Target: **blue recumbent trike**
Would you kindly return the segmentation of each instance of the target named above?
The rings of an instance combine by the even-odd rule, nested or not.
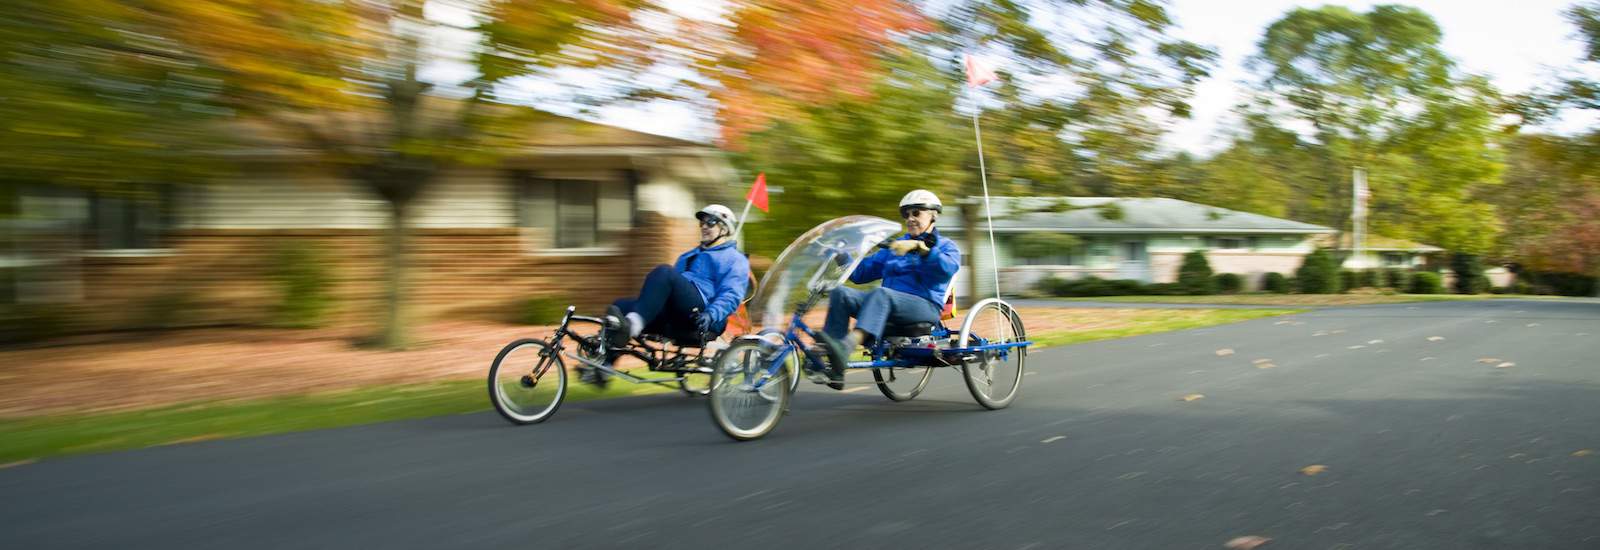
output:
[[[826,383],[829,366],[843,363],[846,369],[871,369],[875,386],[892,401],[908,401],[925,390],[935,367],[960,367],[971,395],[986,409],[1002,409],[1015,400],[1020,384],[1028,345],[1023,324],[1013,307],[998,298],[985,299],[972,307],[954,332],[940,322],[886,327],[882,338],[870,345],[865,356],[820,344],[821,315],[811,311],[824,302],[829,292],[844,283],[860,261],[901,232],[900,224],[872,216],[849,216],[826,222],[805,233],[784,250],[765,275],[749,304],[751,314],[764,328],[759,333],[738,338],[715,359],[710,384],[710,410],[715,424],[736,441],[760,438],[773,430],[787,410],[797,372],[818,383]]]

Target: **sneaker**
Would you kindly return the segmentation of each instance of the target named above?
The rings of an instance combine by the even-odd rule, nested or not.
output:
[[[630,321],[616,305],[609,307],[605,318],[608,344],[609,348],[616,349],[626,347],[631,335]]]
[[[844,390],[844,375],[849,353],[841,342],[825,334],[818,334],[826,352],[827,374],[830,381],[827,386],[836,390]]]

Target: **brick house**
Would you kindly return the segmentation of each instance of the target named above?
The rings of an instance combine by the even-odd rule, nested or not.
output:
[[[162,325],[253,324],[266,320],[278,297],[271,276],[274,253],[289,242],[320,250],[332,275],[335,325],[372,325],[382,313],[384,231],[388,220],[386,204],[359,185],[308,167],[294,152],[267,148],[236,155],[237,175],[186,188],[154,186],[144,193],[111,194],[40,186],[7,188],[12,215],[0,217],[12,246],[0,255],[0,304],[41,304],[70,314],[76,329],[97,330],[147,326],[158,316]],[[591,310],[634,290],[645,272],[656,263],[668,263],[698,241],[693,214],[703,201],[736,199],[741,189],[723,154],[713,146],[548,115],[530,123],[526,144],[495,166],[451,169],[441,174],[413,206],[408,301],[413,319],[508,318],[518,302],[532,296],[555,296]]]

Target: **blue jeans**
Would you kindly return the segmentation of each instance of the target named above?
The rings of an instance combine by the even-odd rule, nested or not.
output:
[[[673,267],[665,264],[656,267],[646,276],[636,299],[618,299],[613,304],[625,313],[636,313],[645,321],[644,332],[650,334],[659,334],[671,336],[679,334],[687,335],[696,332],[691,316],[695,309],[705,310],[705,302],[694,285]]]
[[[833,290],[829,298],[829,309],[823,331],[832,338],[843,339],[850,329],[849,322],[852,317],[856,318],[856,327],[875,339],[880,338],[887,324],[901,325],[922,322],[938,322],[942,309],[926,299],[907,293],[881,287],[868,291],[863,291],[841,286]]]

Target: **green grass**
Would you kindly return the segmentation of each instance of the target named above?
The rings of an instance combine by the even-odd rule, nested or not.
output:
[[[1298,309],[1226,309],[1222,310],[1148,310],[1151,315],[1136,322],[1130,326],[1082,331],[1059,331],[1030,334],[1029,338],[1038,347],[1048,347],[1135,336],[1155,333],[1198,328],[1268,317],[1305,312]]]
[[[1227,305],[1276,306],[1287,307],[1363,305],[1442,301],[1480,300],[1500,297],[1495,295],[1399,294],[1390,295],[1370,294],[1239,294],[1235,295],[1123,296],[1067,298],[1056,298],[1065,301],[1085,301],[1106,302]]]
[[[194,403],[124,412],[0,419],[0,465],[54,456],[133,449],[206,440],[243,437],[483,411],[490,408],[484,380],[461,380],[435,383],[376,387],[355,390],[230,402]],[[605,391],[577,382],[575,373],[569,380],[567,402],[675,391],[658,385],[615,382]]]
[[[482,379],[378,387],[356,390],[227,402],[194,403],[135,411],[0,419],[0,469],[42,458],[133,449],[218,439],[236,438],[484,411],[490,407]],[[1142,311],[1130,318],[1130,326],[1092,330],[1043,332],[1029,336],[1040,348],[1215,325],[1299,312],[1287,309],[1237,309],[1225,310]],[[615,380],[608,390],[600,391],[573,378],[569,379],[567,402],[668,392],[673,390],[652,384],[632,384]]]

